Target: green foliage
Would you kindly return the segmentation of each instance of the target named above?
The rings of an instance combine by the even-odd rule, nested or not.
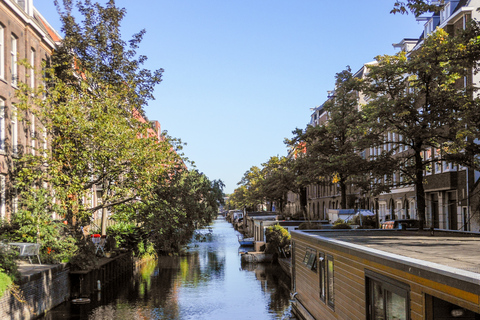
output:
[[[315,229],[317,230],[322,229],[322,225],[321,223],[303,222],[305,223],[301,223],[298,228],[300,230],[311,230]]]
[[[367,129],[374,134],[385,136],[386,132],[394,133],[403,139],[390,139],[384,142],[394,146],[389,154],[385,154],[386,158],[399,161],[397,165],[391,165],[391,171],[400,169],[405,184],[415,184],[419,221],[425,222],[424,173],[434,162],[455,160],[461,163],[462,154],[471,159],[471,155],[459,152],[452,157],[451,152],[456,153],[454,148],[450,148],[452,143],[462,145],[464,141],[474,141],[474,137],[466,140],[466,128],[478,128],[478,123],[471,123],[469,119],[479,119],[473,115],[478,112],[480,101],[474,97],[477,89],[470,85],[464,85],[464,78],[471,76],[469,70],[477,68],[480,57],[480,43],[471,40],[477,39],[480,34],[480,29],[477,23],[473,22],[464,30],[455,28],[455,34],[449,34],[442,29],[438,29],[423,40],[422,46],[408,56],[404,51],[392,56],[388,55],[376,57],[377,64],[371,64],[367,79],[368,86],[365,91],[371,98],[369,102],[363,109],[368,120]],[[396,152],[409,148],[409,153],[403,153],[401,158],[393,156]],[[424,157],[424,152],[431,152],[432,157]],[[461,151],[461,146],[455,150]]]
[[[135,255],[140,256],[145,252],[144,248],[149,247],[148,242],[148,237],[144,229],[138,226],[134,223],[121,221],[107,228],[107,234],[115,239],[117,247],[122,248],[128,249],[130,251],[134,252]],[[112,217],[115,219],[116,216]]]
[[[360,215],[355,215],[352,220],[352,224],[359,225],[358,229],[366,229],[377,228],[377,226],[376,217],[372,215],[373,216],[362,216],[360,219]],[[361,218],[361,223],[360,221]]]
[[[152,71],[141,68],[147,60],[146,56],[136,54],[146,30],[141,30],[132,37],[127,43],[120,32],[122,21],[126,13],[126,9],[117,7],[114,0],[107,1],[104,6],[89,0],[55,0],[56,7],[59,12],[62,23],[62,30],[65,35],[61,45],[56,51],[54,59],[57,66],[57,73],[63,80],[70,79],[76,81],[70,72],[69,67],[75,64],[78,73],[82,74],[87,73],[92,75],[87,81],[87,86],[98,94],[103,88],[97,86],[98,83],[107,84],[120,94],[124,91],[128,103],[137,107],[139,111],[153,96],[154,87],[161,81],[163,69]],[[83,20],[78,22],[78,16]]]
[[[98,265],[98,259],[95,254],[96,248],[90,238],[83,238],[78,239],[78,249],[70,259],[71,270],[86,270],[94,268]]]
[[[48,190],[29,188],[31,189],[20,191],[20,197],[18,211],[9,222],[3,222],[0,228],[0,239],[10,242],[22,242],[37,243],[41,244],[40,254],[42,262],[47,263],[54,263],[67,262],[74,253],[76,249],[76,240],[68,231],[63,223],[52,220],[52,213],[56,206],[54,205]]]
[[[18,252],[15,250],[8,249],[4,246],[0,246],[0,275],[3,279],[3,284],[5,288],[9,285],[10,281],[3,276],[2,275],[8,276],[12,282],[18,280],[20,275],[18,271],[18,266],[15,260],[18,258]],[[2,286],[1,281],[0,279],[0,286]],[[0,287],[0,293],[2,292]],[[1,298],[2,294],[0,294]]]
[[[332,225],[332,229],[351,229],[350,225],[344,221],[345,220],[339,218],[335,221],[333,227]]]
[[[266,253],[274,254],[278,254],[282,250],[286,250],[291,243],[291,236],[287,230],[281,226],[277,224],[278,225],[272,226],[267,228],[265,232],[266,240],[268,245],[267,246]]]
[[[373,168],[378,167],[371,160],[364,157],[358,152],[374,143],[373,137],[365,134],[363,127],[365,116],[358,106],[357,93],[363,89],[363,81],[353,75],[349,67],[336,75],[335,91],[323,105],[324,111],[328,113],[328,121],[316,126],[308,126],[306,130],[296,129],[294,138],[288,143],[293,147],[300,144],[306,145],[306,152],[300,157],[301,161],[296,160],[296,166],[302,166],[301,173],[306,181],[312,183],[339,184],[341,193],[341,208],[348,208],[346,188],[351,182],[360,187],[366,187],[359,178],[370,172]]]
[[[443,0],[439,1],[423,0],[409,0],[405,1],[395,1],[394,7],[391,11],[391,13],[409,14],[407,13],[410,12],[416,17],[417,17],[424,13],[429,12],[439,12],[444,5],[445,1]]]
[[[1,271],[0,272],[0,298],[2,297],[7,290],[13,283],[13,282],[10,276],[9,276],[5,273]]]
[[[178,253],[191,239],[196,228],[200,228],[209,225],[217,215],[219,206],[223,201],[223,183],[219,181],[211,181],[203,174],[195,170],[187,170],[179,166],[172,172],[167,172],[158,178],[153,193],[142,195],[142,202],[138,203],[135,211],[122,211],[123,219],[130,217],[131,221],[135,220],[148,236],[148,242],[141,242],[142,248],[145,252],[149,252],[149,243],[153,243],[156,253],[161,254],[167,254]]]

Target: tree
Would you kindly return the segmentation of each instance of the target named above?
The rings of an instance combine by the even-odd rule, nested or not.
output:
[[[292,186],[294,177],[292,174],[288,165],[288,158],[284,157],[275,156],[270,158],[268,162],[262,164],[262,171],[264,178],[261,183],[261,192],[266,199],[273,203],[273,202],[277,203],[278,208],[280,212],[284,212],[284,208],[287,198],[287,193],[292,190]]]
[[[219,180],[210,181],[205,175],[197,170],[187,170],[181,167],[177,167],[174,172],[170,171],[161,176],[151,194],[143,196],[134,213],[130,210],[130,214],[126,219],[140,224],[144,230],[148,232],[149,239],[154,245],[157,253],[165,254],[178,252],[182,246],[188,243],[193,235],[195,229],[203,227],[211,223],[218,213],[219,205],[223,203],[223,191],[224,184]]]
[[[298,129],[294,131],[296,135],[291,143],[306,143],[306,152],[300,165],[304,167],[303,175],[307,176],[310,183],[317,183],[338,184],[341,192],[341,208],[347,208],[347,189],[350,184],[362,185],[362,176],[370,172],[372,168],[378,167],[360,152],[372,142],[372,137],[364,132],[363,123],[365,119],[358,103],[357,94],[362,88],[362,80],[353,76],[349,67],[347,69],[337,74],[336,79],[335,93],[323,106],[328,115],[328,120],[317,126],[308,126],[304,131]]]
[[[54,0],[55,4],[59,13],[62,24],[62,30],[65,35],[53,58],[56,69],[56,75],[69,84],[77,84],[77,75],[88,73],[92,76],[84,79],[92,93],[103,89],[98,83],[108,84],[119,93],[126,89],[128,93],[123,96],[143,114],[142,108],[149,100],[154,98],[153,93],[154,88],[161,80],[163,69],[158,69],[153,72],[141,68],[148,58],[143,55],[136,54],[146,30],[138,31],[127,43],[122,38],[120,31],[122,21],[127,10],[116,7],[115,0],[109,0],[104,7],[97,2],[89,0]],[[82,21],[77,21],[77,16],[81,17]],[[71,73],[73,65],[75,73]]]
[[[392,143],[392,157],[395,152],[407,150],[396,157],[402,159],[403,165],[400,169],[405,176],[405,182],[415,185],[418,217],[423,227],[425,218],[424,170],[428,170],[434,162],[451,159],[447,146],[458,138],[460,120],[467,116],[467,111],[478,107],[478,102],[473,99],[473,93],[476,89],[470,85],[463,86],[463,78],[471,75],[472,70],[476,69],[480,55],[478,39],[480,33],[476,24],[472,23],[466,30],[456,30],[456,35],[448,35],[443,29],[438,29],[424,39],[423,45],[407,57],[405,51],[392,56],[377,56],[378,65],[372,66],[368,78],[370,86],[367,90],[372,98],[371,102],[364,108],[369,121],[369,128],[378,133],[394,132],[399,139],[385,142]],[[431,157],[424,157],[424,152],[431,153]]]
[[[402,1],[395,1],[394,7],[390,12],[396,14],[396,13],[407,14],[410,12],[414,14],[416,18],[417,17],[426,12],[438,12],[443,7],[445,0],[438,1],[424,0],[407,0],[406,2]]]
[[[249,170],[245,172],[241,180],[238,184],[246,187],[242,190],[244,199],[245,207],[251,208],[253,211],[259,205],[265,204],[265,196],[261,189],[264,179],[264,174],[260,168],[256,166],[252,166]]]
[[[46,99],[41,95],[32,95],[28,87],[22,86],[24,91],[18,109],[26,113],[33,113],[43,126],[44,135],[48,137],[49,148],[43,149],[47,138],[40,138],[35,155],[26,153],[17,161],[15,168],[16,185],[19,190],[35,187],[45,187],[45,183],[54,191],[55,197],[65,211],[66,217],[70,222],[77,222],[81,225],[87,223],[92,213],[98,210],[112,209],[117,205],[135,201],[140,189],[152,189],[155,178],[171,164],[180,161],[179,157],[171,150],[172,146],[167,139],[159,141],[156,136],[151,135],[148,124],[141,122],[139,117],[135,116],[136,109],[130,105],[123,95],[105,84],[95,95],[90,94],[89,81],[80,82],[78,87],[74,88],[52,74]],[[92,206],[91,188],[96,185],[101,191],[102,202]],[[85,73],[83,78],[89,79],[90,74]]]

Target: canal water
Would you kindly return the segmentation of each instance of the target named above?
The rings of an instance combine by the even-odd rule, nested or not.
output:
[[[210,229],[200,230],[201,236],[192,242],[187,255],[179,257],[160,257],[158,261],[146,263],[139,268],[135,274],[121,279],[103,288],[91,297],[91,303],[82,305],[66,302],[48,313],[42,319],[46,320],[61,319],[87,319],[91,320],[108,319],[161,319],[198,320],[205,319],[214,320],[219,319],[236,320],[253,319],[257,320],[280,319],[295,319],[291,313],[290,298],[290,280],[278,266],[269,264],[242,264],[239,252],[244,249],[239,248],[236,230],[220,215]]]

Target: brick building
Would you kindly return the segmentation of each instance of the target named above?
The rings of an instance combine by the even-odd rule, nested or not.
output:
[[[42,65],[47,62],[60,37],[35,8],[32,0],[0,0],[0,182],[1,186],[0,201],[0,214],[1,218],[7,218],[16,210],[17,198],[10,188],[9,175],[13,165],[13,159],[23,153],[35,153],[37,149],[46,148],[46,138],[41,123],[31,113],[17,114],[15,106],[18,98],[15,97],[19,82],[23,82],[33,87],[38,87],[42,80]],[[19,60],[24,60],[35,68],[27,68],[18,64]]]
[[[480,173],[472,169],[443,161],[437,161],[425,171],[426,225],[430,227],[455,230],[476,231],[480,230],[480,206],[474,196],[480,192],[478,185]],[[363,194],[351,186],[347,191],[347,203],[349,208],[366,209],[378,214],[380,222],[393,219],[417,218],[415,187],[404,183],[402,174],[398,171],[393,173],[391,177],[386,177],[374,183],[388,183],[393,186],[390,192],[374,196]],[[423,33],[419,39],[404,39],[393,47],[409,52],[418,48],[423,44],[423,40],[438,27],[442,28],[450,34],[454,34],[456,30],[465,28],[470,19],[480,19],[480,14],[477,10],[480,5],[480,0],[447,1],[443,9],[439,12],[429,17],[423,19],[425,23]],[[307,210],[310,218],[328,219],[328,210],[333,209],[339,209],[340,197],[340,190],[335,184],[325,183],[307,187]],[[384,139],[389,142],[381,146],[369,148],[362,152],[365,157],[375,157],[383,151],[389,151],[398,146],[396,152],[399,156],[409,150],[396,143],[403,137],[387,132]],[[310,125],[320,125],[328,120],[328,115],[321,106],[314,109],[311,118]],[[458,83],[460,87],[479,82],[478,76],[473,73],[468,74]],[[434,160],[439,158],[438,151],[433,148],[427,148],[424,152],[423,158]],[[368,72],[368,63],[355,73],[355,77],[364,77]],[[359,107],[369,101],[360,91],[357,95]]]

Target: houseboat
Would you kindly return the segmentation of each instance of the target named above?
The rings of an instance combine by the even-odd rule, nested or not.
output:
[[[316,230],[292,231],[292,286],[293,308],[298,318],[323,320],[336,319],[400,319],[404,320],[469,319],[480,319],[480,249],[480,235],[476,233],[429,230],[371,230]]]

